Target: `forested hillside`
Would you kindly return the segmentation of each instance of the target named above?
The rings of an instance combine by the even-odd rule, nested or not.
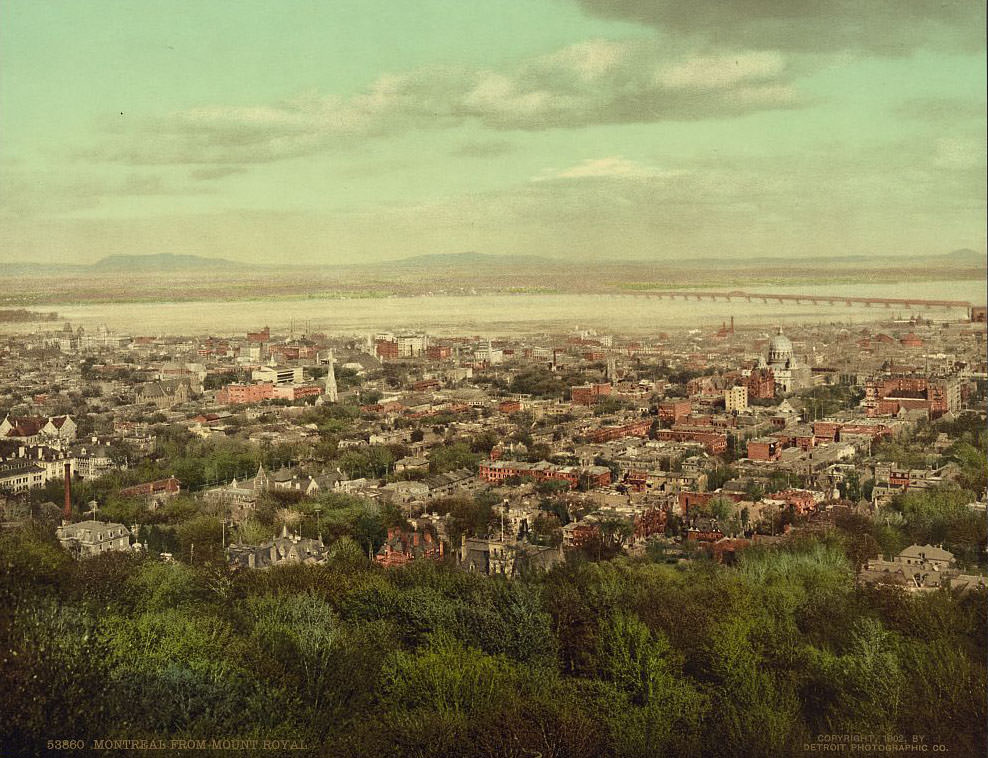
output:
[[[118,553],[75,562],[41,532],[23,531],[0,538],[2,605],[0,687],[4,694],[3,756],[41,754],[46,739],[159,738],[291,739],[306,747],[292,755],[371,756],[799,756],[823,734],[920,735],[930,744],[945,744],[954,756],[978,756],[986,740],[985,593],[908,595],[900,590],[858,588],[841,532],[798,540],[769,552],[752,547],[734,568],[698,561],[686,567],[622,558],[599,564],[576,559],[552,571],[509,582],[423,561],[392,571],[373,566],[350,538],[339,539],[329,565],[231,574],[222,566],[169,564]]]

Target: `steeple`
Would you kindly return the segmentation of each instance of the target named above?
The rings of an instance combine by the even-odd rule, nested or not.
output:
[[[263,464],[259,464],[258,471],[254,479],[254,490],[267,491],[269,483],[267,475],[263,467]]]
[[[333,351],[329,350],[329,366],[325,384],[325,393],[328,400],[335,403],[338,402],[338,391],[335,373],[335,361]]]

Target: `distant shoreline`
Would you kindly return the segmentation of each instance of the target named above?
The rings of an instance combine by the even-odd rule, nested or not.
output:
[[[847,272],[830,276],[813,270],[787,276],[728,271],[718,273],[670,270],[665,278],[653,272],[633,277],[624,272],[600,270],[562,274],[547,271],[537,283],[517,272],[474,272],[473,276],[451,271],[425,279],[413,276],[366,280],[340,281],[333,277],[312,277],[301,281],[290,274],[264,277],[240,276],[212,279],[174,275],[167,280],[139,273],[132,276],[76,277],[0,277],[0,308],[19,309],[0,312],[21,313],[26,308],[40,308],[163,303],[240,302],[279,302],[386,300],[400,298],[575,295],[646,295],[651,291],[732,290],[770,287],[774,290],[849,286],[865,282],[892,288],[919,283],[986,281],[983,269],[917,269]],[[49,320],[58,316],[48,313],[6,320]]]
[[[53,311],[49,312],[43,312],[29,311],[25,309],[0,309],[0,323],[17,323],[43,321],[56,321],[58,318],[58,313]]]
[[[304,295],[177,301],[87,303],[73,306],[53,303],[38,304],[37,310],[58,310],[61,319],[88,329],[104,325],[121,334],[234,333],[268,324],[275,329],[290,330],[292,322],[303,329],[337,334],[387,330],[450,330],[501,333],[574,325],[617,333],[649,333],[669,328],[720,325],[734,319],[737,326],[812,323],[850,323],[905,319],[913,317],[954,320],[967,317],[967,307],[923,307],[922,300],[984,303],[984,279],[907,283],[896,286],[873,282],[811,286],[758,287],[768,298],[768,303],[759,298],[675,299],[648,292],[561,293],[484,293],[428,296],[400,294],[386,297],[323,297]],[[851,303],[846,298],[916,298],[915,306]],[[811,295],[826,302],[771,301],[772,295]],[[7,323],[2,331],[23,331],[25,326]]]

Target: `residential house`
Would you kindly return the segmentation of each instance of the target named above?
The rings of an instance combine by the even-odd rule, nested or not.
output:
[[[58,527],[56,535],[63,547],[70,551],[75,557],[88,557],[111,551],[129,551],[131,532],[124,526],[117,523],[88,520]]]
[[[444,545],[441,541],[434,539],[431,532],[421,533],[417,530],[410,534],[398,528],[392,528],[388,529],[386,540],[375,556],[375,561],[381,565],[387,567],[402,566],[418,558],[425,558],[441,562],[445,554]]]
[[[288,534],[287,527],[283,527],[281,534],[257,546],[232,544],[227,549],[227,558],[230,565],[236,568],[265,569],[273,566],[291,564],[319,565],[326,562],[329,551],[320,538],[314,539],[303,538],[296,534]]]
[[[67,442],[75,439],[77,430],[75,422],[68,416],[38,417],[12,417],[7,415],[0,424],[0,440],[18,441],[27,444],[31,444],[59,442]]]

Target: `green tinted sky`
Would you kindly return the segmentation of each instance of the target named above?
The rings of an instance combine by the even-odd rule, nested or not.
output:
[[[90,261],[112,253],[191,253],[254,261],[345,262],[467,250],[583,257],[668,259],[686,256],[826,256],[871,252],[910,255],[985,246],[985,77],[983,4],[966,2],[807,0],[695,0],[498,0],[492,4],[425,0],[170,2],[4,0],[0,10],[0,259]]]

